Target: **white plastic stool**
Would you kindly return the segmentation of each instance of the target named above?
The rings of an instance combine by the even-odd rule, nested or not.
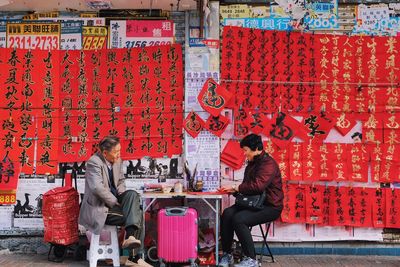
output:
[[[117,226],[105,225],[102,231],[106,231],[110,232],[111,236],[110,244],[103,244],[104,242],[100,240],[100,236],[93,233],[91,235],[90,248],[87,254],[87,259],[90,263],[90,267],[97,267],[97,261],[101,259],[112,259],[113,263],[113,266],[120,266],[119,246],[117,232]]]

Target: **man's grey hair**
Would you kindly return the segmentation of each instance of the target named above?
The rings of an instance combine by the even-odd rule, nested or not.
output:
[[[101,140],[99,144],[99,148],[101,152],[106,151],[110,151],[116,146],[121,143],[119,137],[115,136],[106,136]]]

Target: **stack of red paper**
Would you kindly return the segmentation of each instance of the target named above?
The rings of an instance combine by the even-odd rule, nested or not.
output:
[[[221,155],[221,161],[231,167],[235,170],[240,169],[244,163],[245,157],[238,141],[233,140],[229,140],[225,147],[224,148]]]

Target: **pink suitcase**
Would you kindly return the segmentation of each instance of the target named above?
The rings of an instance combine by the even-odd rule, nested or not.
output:
[[[160,266],[165,266],[164,262],[178,262],[176,263],[190,262],[192,267],[198,265],[194,262],[197,258],[198,238],[198,215],[196,209],[185,207],[172,207],[159,210],[157,223],[158,231],[158,240],[157,245],[158,257],[160,262]]]

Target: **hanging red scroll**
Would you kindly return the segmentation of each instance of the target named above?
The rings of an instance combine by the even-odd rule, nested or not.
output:
[[[290,180],[290,175],[289,154],[289,148],[281,149],[273,143],[271,142],[272,143],[267,143],[266,147],[266,151],[277,161],[281,174],[282,180]]]
[[[59,160],[58,149],[59,102],[59,95],[57,91],[59,87],[59,63],[60,61],[58,52],[46,51],[42,51],[46,53],[42,57],[37,59],[36,66],[37,70],[43,70],[44,75],[41,78],[41,84],[34,91],[40,92],[40,99],[37,103],[42,111],[40,115],[38,113],[38,123],[37,134],[38,138],[37,149],[36,174],[58,174],[58,164]]]
[[[331,191],[330,214],[330,225],[335,226],[342,226],[349,225],[349,218],[348,216],[349,212],[349,208],[348,204],[349,200],[348,192],[349,188],[342,186],[338,186],[336,187],[332,187]]]
[[[319,160],[320,160],[319,167],[320,165],[319,172],[319,180],[324,181],[329,181],[333,180],[333,172],[334,168],[331,159],[331,154],[329,150],[331,150],[329,148],[330,144],[322,143],[320,144],[315,144],[315,147],[319,149],[318,150],[320,155]]]
[[[306,220],[306,195],[305,186],[301,185],[289,184],[286,183],[284,186],[284,192],[285,196],[284,203],[284,207],[281,216],[282,222],[297,223],[304,223]]]
[[[362,130],[364,138],[366,143],[382,143],[383,141],[383,123],[382,118],[381,116],[374,113],[370,113],[367,117],[363,118]]]
[[[389,188],[387,189],[386,190],[386,211],[385,209],[386,218],[385,227],[392,228],[400,228],[400,190],[398,189],[393,188]]]
[[[289,147],[289,180],[299,181],[303,180],[303,148],[303,144],[301,143],[291,143]]]
[[[347,165],[347,144],[335,143],[337,144],[328,144],[328,148],[330,156],[329,157],[331,163],[332,169],[333,179],[338,182],[341,182],[349,180],[349,177]]]
[[[345,219],[348,223],[349,226],[362,227],[372,227],[372,213],[371,215],[372,207],[372,203],[374,190],[370,188],[351,187],[348,191],[348,202],[347,204],[349,208]]]
[[[320,176],[320,169],[319,162],[320,156],[319,149],[319,145],[314,144],[310,141],[309,143],[304,143],[303,146],[303,180],[306,181],[318,181]]]
[[[243,109],[239,109],[235,108],[233,110],[235,122],[234,125],[234,135],[238,137],[243,137],[250,133],[250,131],[249,127],[247,123],[248,117],[249,116],[247,111]]]
[[[333,200],[331,197],[331,196],[333,188],[334,187],[324,186],[322,192],[322,220],[321,225],[328,226],[326,225],[330,225],[330,214],[331,214],[330,210],[330,206]]]
[[[364,144],[357,143],[355,144],[347,144],[347,162],[348,168],[349,180],[356,182],[368,182],[368,163],[369,159],[367,149]]]
[[[399,177],[399,173],[400,151],[400,145],[396,144],[390,145],[392,144],[383,144],[382,146],[381,144],[382,152],[382,160],[380,163],[380,171],[379,180],[384,183],[395,182],[400,182]]]
[[[324,186],[316,185],[310,185],[305,187],[306,195],[305,193],[306,199],[306,223],[313,224],[319,224],[323,222],[323,196]]]
[[[400,142],[400,114],[398,111],[397,113],[393,113],[389,115],[389,114],[383,118],[383,127],[384,141],[385,143],[394,144],[399,144]]]
[[[374,190],[372,208],[372,223],[373,227],[375,227],[382,228],[386,226],[386,215],[387,217],[386,210],[386,194],[387,190],[381,188],[377,188],[379,189]]]

